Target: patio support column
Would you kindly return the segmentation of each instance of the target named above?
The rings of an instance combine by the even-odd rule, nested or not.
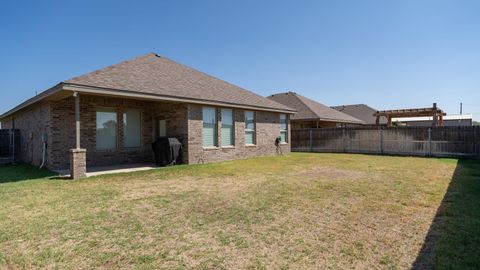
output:
[[[392,127],[392,117],[389,115],[387,118],[387,125],[388,127]]]
[[[80,98],[78,92],[74,92],[73,96],[75,101],[75,133],[76,145],[75,149],[70,149],[70,173],[71,179],[78,179],[86,177],[86,149],[82,149],[80,143],[81,139],[80,124]]]
[[[80,145],[80,98],[78,92],[74,92],[75,104],[75,112],[76,130],[76,149],[80,149],[81,148]]]

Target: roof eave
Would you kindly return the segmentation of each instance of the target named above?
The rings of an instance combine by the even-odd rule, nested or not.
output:
[[[324,118],[319,117],[315,118],[308,118],[296,119],[292,119],[292,121],[318,121],[335,122],[343,123],[356,124],[365,124],[365,122],[360,120],[358,121],[344,120],[338,119]]]
[[[62,84],[60,83],[50,88],[31,98],[25,101],[6,112],[1,115],[0,116],[0,120],[1,120],[9,116],[18,111],[42,100],[62,90]]]
[[[187,103],[207,105],[216,106],[226,106],[236,108],[248,109],[255,110],[277,112],[289,114],[294,114],[297,112],[294,110],[290,110],[257,106],[247,105],[225,102],[206,100],[187,98],[146,93],[141,93],[133,91],[120,89],[116,89],[106,88],[84,85],[68,83],[63,83],[63,90],[75,91],[81,93],[85,93],[92,94],[113,96],[126,97],[149,100],[167,101]]]
[[[304,99],[309,99],[294,92],[289,92],[291,91],[287,92],[290,93],[302,103],[313,115],[318,116],[315,118],[309,118],[311,119],[320,121],[335,122],[341,123],[358,124],[363,124],[365,123],[361,120],[357,119],[351,120],[336,119],[330,118],[325,118],[320,115],[307,104]],[[314,102],[332,110],[335,110],[316,101],[312,100]],[[346,115],[344,116],[348,116],[348,115],[342,112],[338,112]]]
[[[276,112],[290,114],[295,114],[296,110],[287,110],[281,109],[247,105],[232,103],[203,100],[199,100],[186,98],[140,93],[127,90],[100,88],[101,87],[88,86],[62,82],[25,101],[8,111],[0,115],[0,121],[27,107],[43,100],[61,91],[69,91],[82,93],[106,95],[111,96],[128,97],[149,100],[167,101],[189,103],[216,106],[224,106],[255,110]]]

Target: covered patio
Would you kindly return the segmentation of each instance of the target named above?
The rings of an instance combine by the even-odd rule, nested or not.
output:
[[[72,88],[72,96],[59,101],[53,107],[59,108],[57,118],[68,119],[69,112],[62,109],[68,106],[74,105],[74,120],[75,126],[71,125],[73,121],[66,124],[71,127],[58,131],[57,137],[68,136],[68,131],[74,129],[74,137],[75,147],[69,150],[69,170],[60,164],[58,172],[74,179],[112,173],[127,172],[152,169],[157,167],[154,163],[154,156],[151,144],[159,137],[175,137],[182,141],[182,144],[186,150],[187,127],[188,123],[187,112],[187,105],[175,102],[146,100],[110,95],[93,95],[89,93],[81,93]]]

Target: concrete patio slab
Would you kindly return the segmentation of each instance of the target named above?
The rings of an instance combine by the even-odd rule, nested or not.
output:
[[[155,169],[160,168],[154,164],[148,163],[141,163],[139,164],[126,164],[110,166],[87,167],[87,171],[86,175],[87,177],[103,175],[109,174],[122,173],[140,171]],[[70,170],[56,170],[55,172],[59,173],[62,177],[70,177]]]

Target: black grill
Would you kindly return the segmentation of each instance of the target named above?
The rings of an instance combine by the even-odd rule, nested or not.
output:
[[[166,137],[159,137],[152,145],[153,150],[155,158],[156,165],[161,166],[166,166],[178,164],[182,163],[182,146],[180,142],[177,138],[171,137],[172,138]]]

